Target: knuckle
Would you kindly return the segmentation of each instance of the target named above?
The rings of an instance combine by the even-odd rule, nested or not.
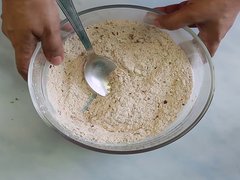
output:
[[[3,21],[1,28],[1,29],[3,33],[6,37],[9,37],[7,31],[6,27]]]
[[[26,36],[25,39],[23,34],[22,38],[12,38],[12,44],[16,51],[21,52],[21,53],[26,55],[31,54],[34,50],[36,46],[37,42],[37,40],[33,38],[31,37],[33,36]]]
[[[17,65],[17,70],[20,75],[26,80],[26,79],[28,72],[28,68],[25,66],[21,65]]]
[[[14,30],[10,28],[8,28],[3,22],[1,29],[3,33],[6,37],[12,41],[12,38],[14,34]]]
[[[54,44],[48,44],[46,41],[44,45],[43,43],[43,51],[48,55],[54,54],[58,52],[59,50],[59,46]]]
[[[174,23],[169,23],[170,21],[168,20],[172,18],[173,17],[166,15],[162,16],[162,17],[158,19],[158,21],[160,25],[160,27],[165,28],[163,29],[173,30],[177,28],[175,26],[177,25]]]
[[[7,31],[6,33],[5,27],[6,26],[2,25],[1,29],[5,36],[7,36]]]
[[[14,29],[13,28],[9,28],[8,26],[3,23],[2,28],[3,32],[7,34],[8,35],[14,34]]]
[[[197,22],[201,21],[201,16],[198,11],[197,11],[193,9],[188,9],[188,13],[185,13],[185,18],[187,22],[192,24],[195,23],[199,23]]]
[[[27,60],[24,56],[22,57],[17,57],[16,59],[16,63],[17,69],[19,73],[19,74],[24,75],[26,75],[28,72],[28,58]]]
[[[215,38],[213,39],[215,39],[215,43],[220,43],[222,39],[225,35],[225,33],[221,32],[223,31],[217,30],[215,34]]]
[[[45,37],[54,36],[60,33],[60,28],[56,27],[48,27],[44,29],[44,33],[43,33]]]
[[[192,24],[192,23],[196,23],[197,22],[197,18],[194,12],[190,12],[190,13],[185,14],[185,17],[186,21]]]
[[[23,76],[25,76],[27,73],[27,69],[26,68],[18,67],[17,66],[18,73],[22,75]]]

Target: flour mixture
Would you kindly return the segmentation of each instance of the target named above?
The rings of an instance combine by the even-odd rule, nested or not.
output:
[[[103,23],[87,27],[87,31],[96,53],[108,57],[116,62],[118,67],[111,75],[110,79],[111,87],[111,91],[109,95],[105,97],[98,96],[94,97],[84,79],[83,72],[83,67],[86,57],[85,50],[75,34],[68,38],[64,44],[65,50],[65,62],[59,66],[50,66],[47,87],[48,96],[52,105],[56,111],[57,117],[60,124],[71,132],[76,138],[99,143],[129,143],[139,141],[158,134],[175,121],[177,116],[190,97],[192,89],[192,73],[191,66],[188,59],[182,49],[172,41],[169,35],[154,27],[134,22],[126,21],[110,21]]]

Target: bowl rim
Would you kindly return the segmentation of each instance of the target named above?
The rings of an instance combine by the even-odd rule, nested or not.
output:
[[[31,58],[29,66],[28,81],[28,86],[31,99],[35,108],[42,120],[53,127],[53,129],[59,133],[65,138],[75,144],[88,149],[99,152],[111,154],[132,154],[141,153],[154,150],[165,146],[177,140],[185,135],[192,129],[196,126],[203,117],[207,111],[212,101],[214,95],[215,89],[215,77],[214,68],[213,64],[211,60],[211,56],[208,50],[205,45],[200,38],[196,35],[194,31],[187,27],[183,27],[183,29],[193,36],[194,40],[198,42],[200,46],[203,50],[206,56],[206,59],[210,69],[210,81],[211,83],[210,92],[208,96],[207,101],[202,111],[193,123],[189,126],[183,131],[173,138],[166,141],[150,147],[144,147],[140,149],[128,150],[122,150],[110,149],[112,150],[102,148],[94,147],[90,145],[85,144],[74,139],[68,136],[61,131],[42,115],[42,114],[35,99],[36,99],[35,93],[32,87],[32,76],[33,66],[34,60],[38,52],[41,47],[41,45],[39,42]],[[148,7],[136,5],[122,4],[115,4],[109,5],[99,6],[80,11],[78,14],[80,16],[92,12],[100,10],[118,8],[125,8],[143,10],[161,15],[165,14],[158,10]],[[65,19],[60,22],[61,26],[69,21]]]

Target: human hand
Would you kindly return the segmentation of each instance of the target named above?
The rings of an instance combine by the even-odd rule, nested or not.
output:
[[[61,63],[63,59],[64,55],[63,47],[60,35],[60,20],[58,12],[57,5],[55,0],[2,0],[2,30],[5,35],[9,38],[15,50],[16,65],[19,72],[26,81],[30,59],[38,41],[41,41],[42,45],[43,51],[46,57],[52,64],[57,65]]]
[[[161,7],[155,8],[161,11],[166,13],[166,15],[158,16],[155,20],[155,24],[160,27],[165,29],[174,30],[185,26],[196,27],[199,29],[199,36],[202,40],[208,49],[211,55],[214,55],[221,41],[224,37],[233,24],[240,10],[240,0],[189,0],[183,2],[179,4],[170,5],[165,7]]]

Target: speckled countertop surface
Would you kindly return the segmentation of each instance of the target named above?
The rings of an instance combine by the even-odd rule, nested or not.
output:
[[[124,179],[139,180],[145,179],[152,180],[160,179],[183,180],[203,180],[207,179],[212,180],[238,180],[240,177],[240,162],[239,158],[240,154],[240,94],[240,24],[240,18],[238,18],[235,24],[222,43],[216,55],[213,59],[215,65],[216,77],[216,92],[211,107],[200,123],[191,131],[181,139],[161,149],[142,154],[132,155],[108,155],[90,151],[79,147],[67,141],[45,125],[37,114],[31,102],[28,90],[27,85],[17,74],[15,67],[13,51],[8,40],[0,32],[0,180],[52,180],[79,179],[90,180],[94,179],[103,180],[109,179],[120,180]],[[97,5],[119,3],[126,3],[146,5],[152,7],[161,4],[168,4],[179,1],[168,0],[159,1],[155,0],[150,2],[137,0],[129,1],[115,1],[105,0],[100,2],[95,0],[89,1],[81,0],[77,3],[83,9]]]

